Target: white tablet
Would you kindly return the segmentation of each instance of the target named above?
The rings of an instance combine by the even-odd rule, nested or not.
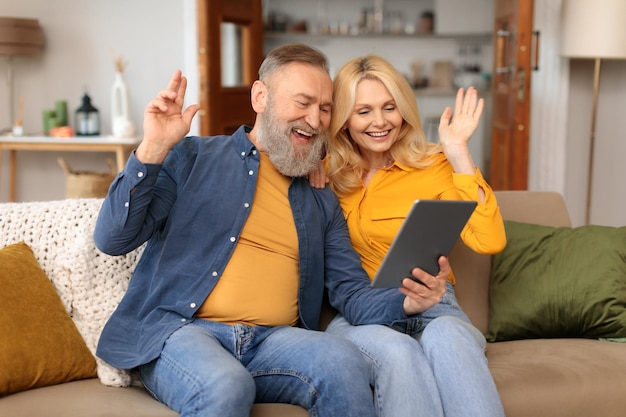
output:
[[[377,288],[396,288],[401,286],[401,281],[407,277],[416,280],[410,272],[417,266],[432,275],[437,275],[439,269],[438,260],[440,256],[448,256],[459,237],[462,230],[477,205],[476,201],[444,200],[416,200],[413,204],[373,280],[371,286]]]

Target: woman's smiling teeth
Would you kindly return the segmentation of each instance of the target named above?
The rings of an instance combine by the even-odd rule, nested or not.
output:
[[[390,130],[385,130],[387,131],[377,132],[368,132],[366,133],[370,136],[377,137],[381,137],[385,136],[389,134]]]

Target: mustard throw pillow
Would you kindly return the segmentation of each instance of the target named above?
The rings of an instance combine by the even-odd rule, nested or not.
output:
[[[53,285],[38,263],[30,247],[23,242],[4,247],[0,252],[0,396],[33,388],[57,384],[96,376],[96,362],[66,310]]]

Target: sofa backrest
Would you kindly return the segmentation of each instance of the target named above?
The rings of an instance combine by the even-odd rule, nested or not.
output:
[[[450,256],[450,262],[456,278],[456,284],[455,291],[459,302],[472,321],[475,326],[485,333],[488,329],[489,311],[489,282],[491,266],[491,256],[477,254],[466,247],[459,241],[455,246]],[[563,226],[571,226],[570,218],[563,198],[558,192],[528,191],[523,191],[496,191],[496,195],[503,219],[508,220],[558,227]]]
[[[143,247],[121,257],[106,256],[96,249],[92,237],[93,229],[102,199],[67,199],[59,201],[44,202],[0,203],[0,248],[21,240],[25,241],[31,247],[43,269],[49,276],[90,349],[94,352],[101,329],[125,291],[135,264],[143,251]],[[456,292],[459,302],[475,325],[484,332],[488,330],[489,307],[488,289],[491,264],[491,257],[474,253],[459,242],[450,254],[450,261],[457,280]],[[570,220],[562,195],[553,192],[515,191],[497,191],[496,195],[504,219],[553,226],[571,226]],[[105,365],[99,363],[99,376],[110,385],[126,385],[125,374],[109,370]],[[332,316],[326,314],[324,321]]]

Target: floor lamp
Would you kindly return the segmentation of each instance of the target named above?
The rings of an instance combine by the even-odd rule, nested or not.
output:
[[[6,61],[7,71],[8,106],[9,122],[9,126],[13,126],[17,123],[14,115],[13,66],[13,57],[23,55],[38,55],[41,51],[44,41],[43,33],[37,19],[32,19],[5,17],[0,17],[0,55],[5,57]],[[17,122],[21,124],[21,119]]]
[[[601,61],[608,59],[626,59],[626,0],[564,0],[562,4],[561,27],[561,56],[573,59],[594,59],[593,96],[588,166],[588,175],[586,201],[585,224],[589,224],[591,207],[595,138],[600,79]]]

